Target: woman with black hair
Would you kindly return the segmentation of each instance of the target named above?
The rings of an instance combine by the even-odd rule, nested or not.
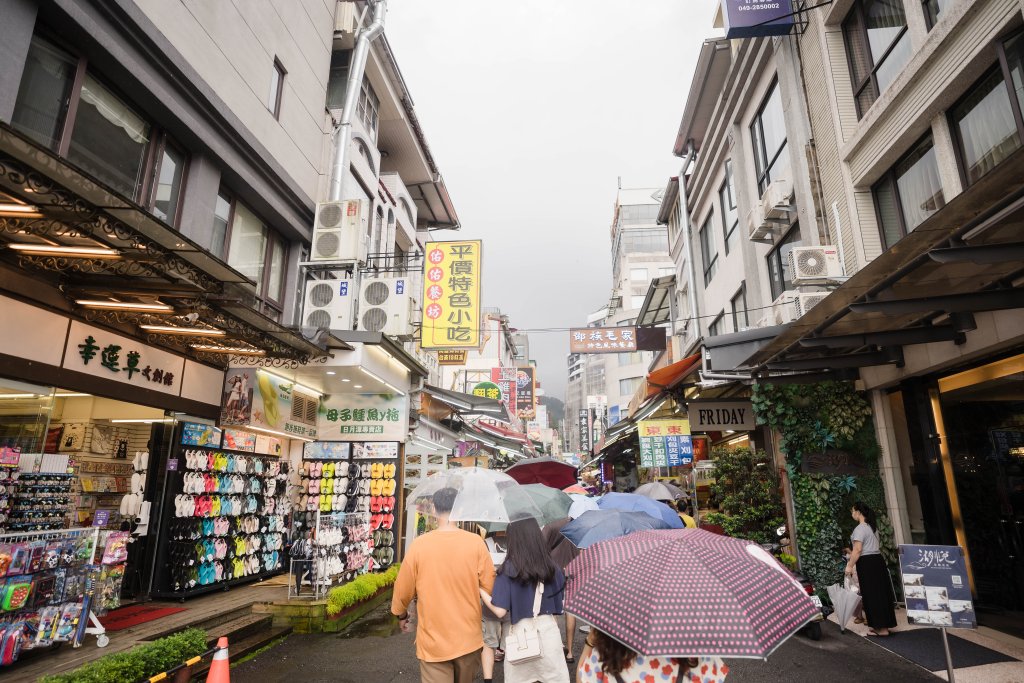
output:
[[[644,683],[652,680],[681,682],[689,680],[686,676],[690,669],[697,667],[697,659],[678,659],[662,657],[645,657],[596,628],[592,628],[587,638],[577,675],[577,683]],[[723,678],[727,669],[722,672]]]
[[[869,635],[883,637],[891,635],[889,629],[896,626],[892,585],[888,570],[880,552],[880,543],[877,531],[876,515],[872,509],[863,502],[857,501],[852,505],[851,516],[859,523],[851,535],[852,548],[844,574],[851,576],[856,568],[865,616],[870,629]]]
[[[536,519],[529,518],[510,523],[507,530],[507,555],[496,577],[492,595],[481,590],[481,596],[489,608],[501,619],[508,612],[513,627],[524,620],[532,620],[531,625],[537,629],[540,641],[540,657],[518,662],[505,643],[504,678],[507,683],[569,683],[569,673],[563,653],[561,636],[554,615],[561,614],[565,581],[564,573],[551,558]],[[534,607],[539,601],[539,608],[535,612]]]

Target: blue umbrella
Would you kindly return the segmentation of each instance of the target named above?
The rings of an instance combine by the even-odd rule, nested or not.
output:
[[[596,543],[639,531],[671,528],[665,522],[640,512],[616,510],[589,510],[562,527],[561,533],[578,548],[586,548]]]
[[[601,510],[617,510],[641,512],[663,521],[671,528],[684,528],[684,524],[678,516],[677,512],[663,503],[651,499],[644,496],[633,494],[612,492],[602,496],[598,504]]]

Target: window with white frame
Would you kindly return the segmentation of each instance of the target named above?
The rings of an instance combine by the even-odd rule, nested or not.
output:
[[[374,142],[376,142],[378,129],[380,100],[368,80],[364,77],[361,86],[360,93],[356,108],[356,115],[362,122]]]
[[[912,54],[912,49],[902,0],[856,0],[842,25],[845,40],[858,116],[862,117],[871,105],[900,73]]]

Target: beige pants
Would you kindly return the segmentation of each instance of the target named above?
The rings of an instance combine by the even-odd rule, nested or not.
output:
[[[420,660],[421,683],[473,683],[481,662],[481,651],[479,649],[455,659],[441,662],[427,662]]]

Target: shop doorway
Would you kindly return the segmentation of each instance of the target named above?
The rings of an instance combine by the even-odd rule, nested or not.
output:
[[[972,569],[977,600],[979,623],[1024,637],[1024,356],[940,380],[940,401],[947,442]]]

